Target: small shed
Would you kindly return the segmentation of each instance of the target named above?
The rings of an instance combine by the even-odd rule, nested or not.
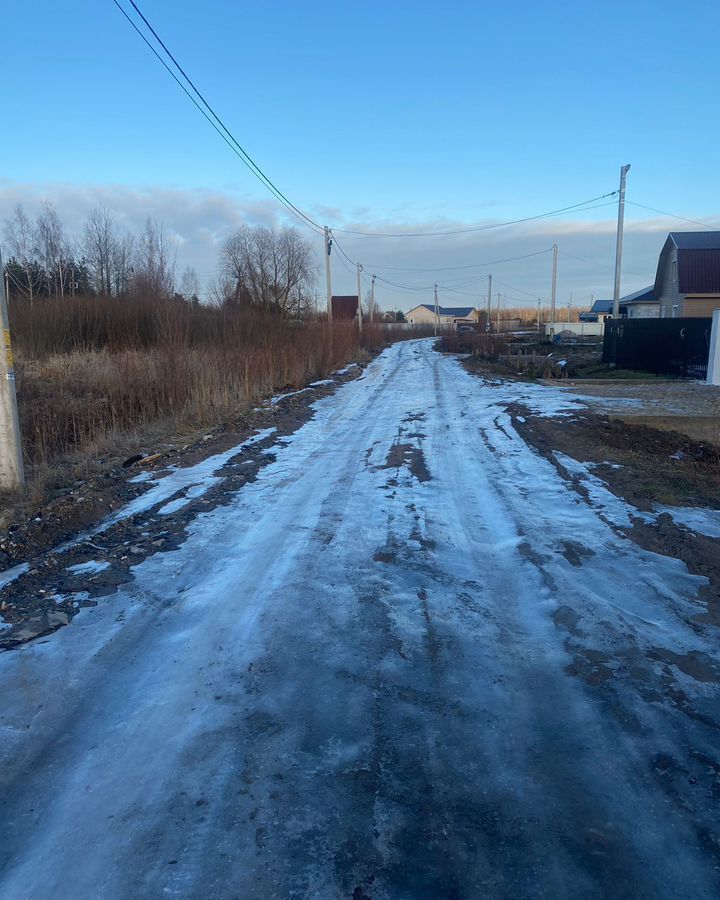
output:
[[[358,295],[333,295],[331,299],[332,317],[334,322],[352,322],[357,317],[358,311]]]

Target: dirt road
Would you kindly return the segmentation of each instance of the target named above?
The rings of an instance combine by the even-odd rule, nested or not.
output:
[[[277,458],[227,504],[197,517],[180,548],[150,557],[134,569],[135,580],[46,640],[1,655],[0,894],[3,898],[343,898],[383,900],[458,898],[714,898],[720,894],[718,630],[702,620],[701,581],[675,560],[644,551],[620,532],[633,511],[568,464],[556,466],[522,442],[505,408],[513,400],[546,412],[568,410],[576,400],[551,388],[478,380],[424,341],[393,345],[355,380],[318,403],[315,417],[275,450]]]

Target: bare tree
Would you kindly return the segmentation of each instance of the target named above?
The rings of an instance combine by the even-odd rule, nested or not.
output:
[[[22,271],[23,275],[22,281],[15,285],[32,300],[41,287],[42,275],[36,261],[39,250],[36,245],[34,229],[21,204],[16,204],[11,217],[6,220],[4,230],[7,243],[11,256]]]
[[[64,296],[69,277],[71,251],[69,243],[65,235],[63,226],[53,205],[46,201],[35,224],[35,243],[38,250],[40,261],[44,267],[48,280],[48,290],[58,296]]]
[[[130,290],[134,268],[135,244],[135,237],[127,231],[116,235],[113,247],[112,270],[112,283],[113,291],[116,296]]]
[[[199,302],[200,284],[198,277],[195,271],[192,267],[186,267],[181,278],[179,292],[184,299],[189,302]]]
[[[85,257],[91,270],[95,289],[100,294],[111,295],[113,283],[113,268],[116,252],[116,229],[109,210],[101,205],[91,211],[85,224],[83,241],[82,246]]]
[[[252,227],[244,225],[224,243],[221,253],[221,269],[224,275],[233,280],[235,301],[240,303],[245,297],[252,305],[288,311],[301,290],[310,287],[314,278],[313,256],[311,246],[296,229],[284,227],[278,231],[265,227]]]
[[[175,275],[175,253],[171,242],[166,233],[164,225],[148,218],[139,240],[134,278],[134,288],[157,296],[171,297],[174,291]]]

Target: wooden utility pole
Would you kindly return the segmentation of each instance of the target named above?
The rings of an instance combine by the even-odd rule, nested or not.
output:
[[[621,269],[623,245],[624,217],[625,198],[626,188],[626,177],[631,165],[628,164],[621,167],[618,207],[618,219],[616,241],[615,274],[614,279],[613,302],[613,319],[619,318],[619,308],[621,277]]]
[[[488,295],[487,316],[486,332],[491,332],[491,315],[492,293],[492,274],[489,274],[488,279]]]
[[[439,320],[438,291],[438,286],[436,283],[434,286],[434,305],[435,313],[434,330],[434,334],[436,337],[438,328]]]
[[[329,227],[324,226],[324,253],[326,276],[327,306],[327,314],[328,322],[332,323],[332,278],[330,257],[332,246],[332,240]]]
[[[370,310],[370,321],[371,325],[374,321],[375,307],[375,284],[376,276],[377,275],[373,274],[371,280],[371,287]]]
[[[9,324],[8,302],[4,279],[0,279],[0,328],[2,332],[2,345],[0,349],[0,357],[2,361],[2,372],[0,372],[0,485],[7,490],[16,490],[24,487],[24,472],[21,440],[16,393],[14,367]],[[0,252],[0,269],[3,269],[2,256]]]
[[[358,322],[359,332],[362,333],[362,297],[361,274],[363,268],[361,264],[357,262],[357,280],[358,302]]]
[[[551,327],[555,325],[556,311],[557,272],[557,264],[558,248],[557,244],[553,244],[552,271],[551,300],[550,320]]]

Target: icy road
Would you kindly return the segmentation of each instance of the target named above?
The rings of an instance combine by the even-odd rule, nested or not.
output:
[[[720,894],[717,631],[701,623],[700,578],[689,575],[682,562],[643,551],[620,531],[634,511],[608,493],[593,475],[566,458],[555,464],[522,442],[506,409],[511,400],[541,412],[572,412],[573,401],[554,388],[480,381],[421,341],[390,347],[356,379],[316,405],[315,417],[275,448],[276,457],[226,505],[196,517],[180,549],[153,555],[134,569],[135,580],[48,639],[1,655],[0,898],[111,900],[115,898],[372,898],[376,900],[524,898],[717,898]]]

